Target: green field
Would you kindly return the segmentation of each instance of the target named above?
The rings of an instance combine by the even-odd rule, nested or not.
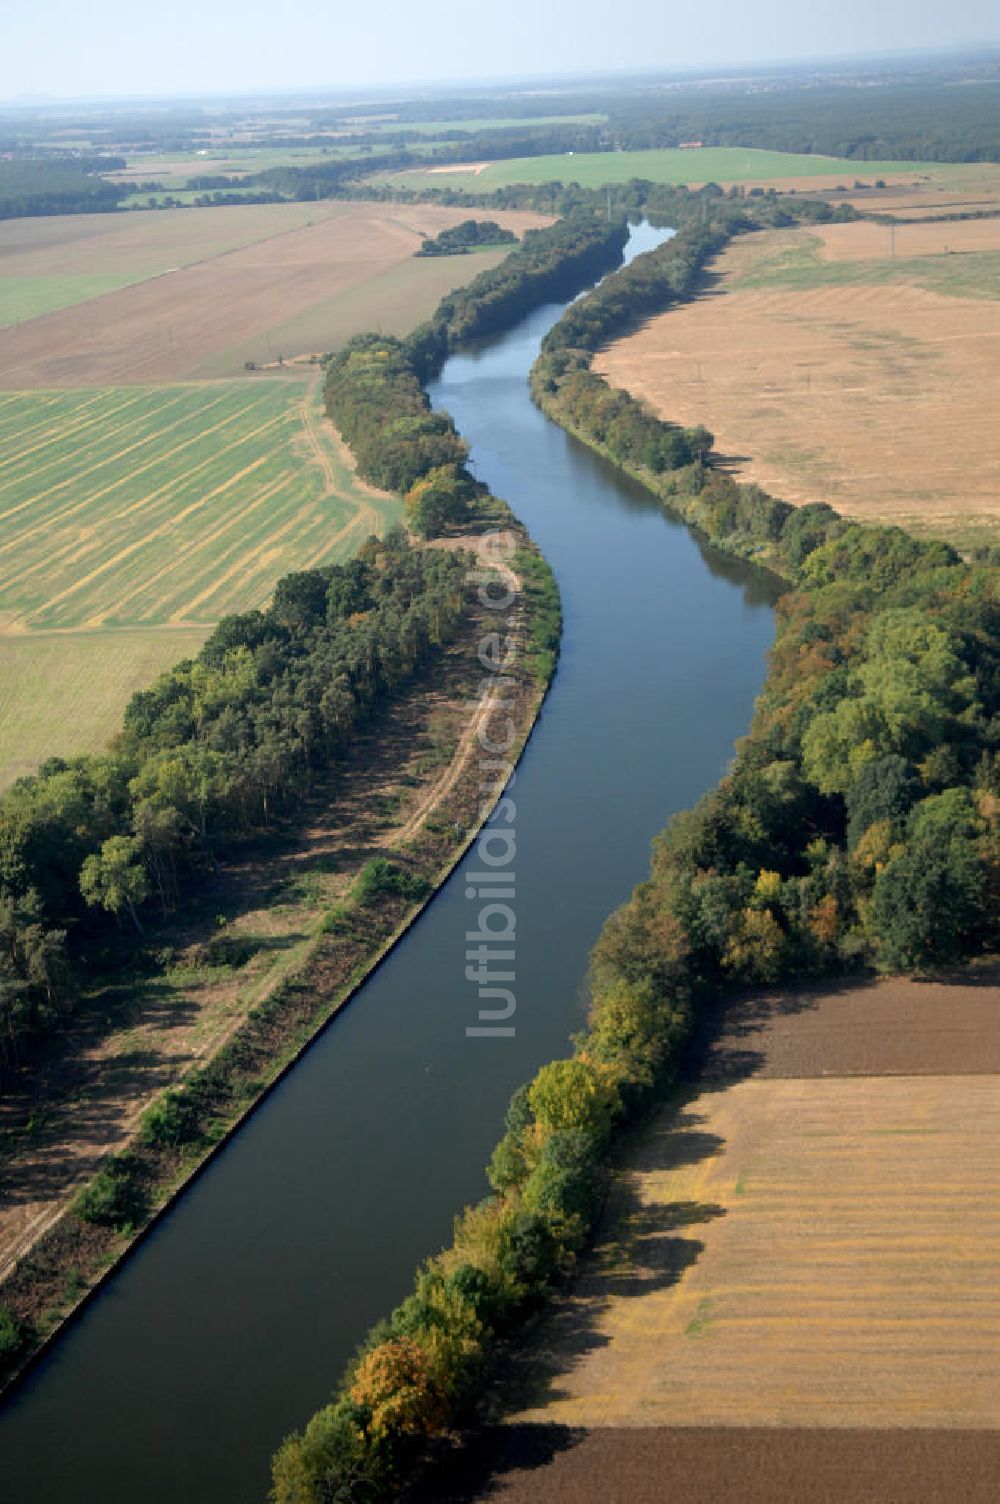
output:
[[[344,155],[347,150],[332,141],[325,145],[281,148],[249,145],[242,147],[231,146],[203,155],[195,151],[171,153],[127,156],[127,170],[105,174],[109,181],[127,182],[131,179],[157,181],[165,188],[182,188],[189,177],[203,175],[234,175],[254,173],[277,167],[291,166],[304,167],[314,161]]]
[[[400,515],[396,502],[371,498],[326,444],[322,464],[308,449],[302,406],[316,400],[300,383],[264,378],[208,385],[3,394],[0,399],[0,618],[5,630],[212,623],[222,614],[266,601],[275,580],[290,569],[345,556],[368,534]]]
[[[569,154],[516,158],[490,163],[478,172],[410,172],[393,175],[392,181],[418,190],[433,187],[466,190],[474,194],[522,183],[573,182],[592,188],[639,178],[666,184],[735,183],[755,183],[802,177],[823,177],[850,187],[855,179],[870,180],[876,177],[955,174],[956,169],[940,163],[853,160],[815,155],[801,155],[748,148],[704,148]]]
[[[357,481],[318,410],[316,389],[297,380],[262,379],[155,388],[0,393],[0,786],[48,756],[97,749],[115,732],[129,694],[196,647],[220,616],[266,603],[277,578],[290,571],[351,556],[365,537],[399,520],[401,504],[371,492]]]
[[[113,274],[106,275],[93,274],[46,277],[0,277],[0,328],[11,327],[32,318],[86,301],[129,285],[129,281]]]
[[[208,632],[203,628],[139,630],[0,634],[0,788],[29,773],[48,757],[101,751],[120,727],[123,708],[133,693],[150,685],[160,672],[198,651]]]

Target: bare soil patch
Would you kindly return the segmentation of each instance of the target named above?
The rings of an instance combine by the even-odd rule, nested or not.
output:
[[[284,343],[286,326],[320,308],[323,316],[310,323],[309,350],[332,348],[331,331],[341,340],[379,320],[364,291],[403,264],[407,273],[406,328],[428,315],[444,292],[470,278],[484,263],[474,256],[455,258],[443,268],[413,256],[425,233],[432,235],[464,218],[462,209],[358,203],[317,210],[316,223],[292,228],[187,264],[180,262],[141,282],[0,331],[0,386],[8,389],[127,384],[241,373],[245,358],[267,359],[299,353]],[[497,214],[502,224],[519,231],[551,221],[545,217],[517,210]],[[330,308],[338,298],[345,307]]]
[[[747,237],[720,257],[712,285],[696,300],[662,315],[598,355],[596,366],[613,385],[629,389],[664,417],[685,424],[704,423],[715,435],[718,455],[735,473],[796,504],[825,500],[847,515],[956,538],[992,537],[1000,526],[1000,433],[995,420],[995,393],[1000,372],[1000,301],[933,290],[881,260],[836,267],[831,258],[879,240],[888,252],[886,227],[845,225],[823,231],[831,261],[809,259],[816,238],[802,231]],[[939,238],[953,247],[993,237],[993,224],[971,221],[959,225],[904,227],[896,234]],[[967,272],[967,257],[940,255],[939,278]],[[784,255],[791,270],[770,276],[764,265]]]
[[[1000,967],[993,963],[969,971],[953,982],[887,978],[864,983],[840,982],[755,993],[705,1012],[699,1054],[700,1075],[716,1079],[753,1075],[764,1078],[919,1075],[1000,1075]]]
[[[488,161],[482,162],[433,166],[427,169],[429,174],[433,175],[438,174],[465,173],[479,175],[492,164]]]
[[[682,1499],[687,1504],[945,1504],[993,1504],[1000,1467],[1000,1433],[992,1431],[893,1430],[889,1431],[782,1428],[602,1428],[588,1431],[553,1425],[514,1425],[489,1429],[462,1458],[435,1470],[419,1504],[463,1504],[475,1500],[496,1500],[500,1504],[659,1504]]]

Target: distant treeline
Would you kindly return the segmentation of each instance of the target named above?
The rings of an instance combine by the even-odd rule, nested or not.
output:
[[[946,543],[918,543],[899,529],[850,524],[824,504],[793,508],[706,466],[710,435],[664,423],[589,371],[594,345],[692,289],[711,255],[739,225],[688,216],[680,234],[573,305],[551,332],[533,375],[533,391],[547,412],[641,479],[722,549],[767,565],[789,579],[767,683],[730,774],[692,810],[676,817],[655,843],[651,876],[607,923],[592,956],[590,1019],[570,1058],[551,1062],[514,1095],[488,1172],[494,1194],[456,1219],[452,1244],[420,1267],[412,1294],[368,1334],[329,1403],[274,1457],[274,1504],[340,1504],[396,1499],[449,1432],[472,1420],[497,1351],[572,1268],[602,1201],[610,1140],[659,1100],[673,1083],[699,1007],[723,988],[877,965],[891,971],[948,967],[996,939],[1000,860],[1000,622],[996,567],[964,564]]]
[[[121,735],[106,755],[51,760],[0,797],[0,1078],[39,1040],[61,1029],[73,1012],[74,977],[93,969],[107,940],[106,927],[117,922],[140,929],[150,908],[168,916],[181,902],[185,874],[210,867],[233,842],[272,825],[277,816],[293,810],[319,773],[331,767],[374,711],[396,696],[418,668],[452,636],[463,610],[465,565],[455,553],[412,549],[400,530],[382,541],[370,540],[352,562],[292,574],[279,581],[269,608],[223,618],[195,659],[183,662],[130,700]]]
[[[817,153],[861,160],[884,159],[962,161],[1000,161],[1000,83],[979,80],[974,87],[957,87],[953,81],[938,81],[864,87],[829,86],[720,93],[709,97],[675,96],[669,101],[634,95],[617,103],[610,123],[615,145],[625,149],[672,147],[695,140],[707,146],[744,146],[799,153]]]
[[[421,246],[413,255],[420,257],[466,254],[479,247],[515,243],[518,238],[513,231],[502,227],[494,220],[476,220],[470,218],[452,227],[444,229],[434,238],[425,238]]]
[[[112,211],[131,190],[127,187],[110,183],[95,174],[100,171],[111,170],[117,163],[106,164],[99,159],[82,163],[67,160],[23,159],[0,161],[0,219],[8,218]]]

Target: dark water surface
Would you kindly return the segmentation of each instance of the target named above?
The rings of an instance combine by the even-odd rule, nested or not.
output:
[[[521,516],[554,568],[563,596],[565,634],[559,671],[512,790],[517,806],[517,1013],[514,1039],[467,1039],[465,1026],[476,1022],[476,989],[464,979],[465,932],[476,920],[460,869],[388,961],[8,1402],[0,1417],[0,1498],[11,1504],[258,1504],[267,1494],[271,1451],[324,1400],[365,1329],[407,1292],[417,1262],[448,1240],[454,1212],[486,1190],[483,1171],[511,1090],[549,1058],[566,1052],[568,1035],[581,1025],[585,960],[605,917],[646,873],[649,841],[672,812],[689,805],[718,779],[749,720],[772,635],[773,581],[706,550],[681,526],[667,522],[652,501],[547,420],[530,403],[526,378],[541,339],[563,308],[540,309],[509,334],[450,360],[431,393],[471,443],[476,470]],[[634,230],[630,253],[651,248],[664,232]],[[470,661],[470,694],[481,671]]]

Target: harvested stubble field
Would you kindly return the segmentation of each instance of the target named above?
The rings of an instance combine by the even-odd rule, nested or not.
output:
[[[0,327],[11,325],[232,251],[318,222],[332,211],[328,205],[304,203],[194,209],[177,212],[140,211],[114,214],[102,213],[0,221]]]
[[[305,350],[323,352],[370,326],[402,334],[430,313],[445,293],[502,259],[503,249],[453,258],[414,258],[422,239],[462,220],[463,211],[439,206],[343,203],[248,206],[71,217],[50,221],[16,221],[0,227],[0,323],[0,387],[11,389],[144,383],[241,374],[245,360],[265,362]],[[495,216],[518,233],[551,220],[531,213],[512,211]]]
[[[992,1502],[1000,1447],[1000,1301],[994,1276],[1000,1243],[1000,1049],[997,1043],[998,973],[994,965],[950,984],[886,981],[745,997],[706,1021],[698,1082],[638,1136],[618,1170],[594,1250],[514,1380],[523,1400],[511,1424],[488,1434],[472,1459],[438,1480],[436,1499],[633,1500],[669,1497],[674,1484],[709,1504],[798,1500],[906,1504],[944,1500]]]
[[[965,543],[994,538],[1000,525],[1000,442],[994,396],[1000,371],[1000,219],[889,226],[865,222],[752,234],[734,243],[719,259],[703,295],[661,316],[600,354],[595,365],[613,383],[647,400],[660,415],[685,424],[703,422],[716,436],[716,451],[735,473],[794,503],[825,500],[850,517],[891,522]]]
[[[908,218],[1000,213],[1000,166],[992,163],[978,163],[933,173],[919,185],[907,184],[888,185],[880,190],[870,186],[861,194],[836,195],[835,202],[847,201],[866,213],[875,213]]]
[[[198,646],[219,616],[264,603],[281,574],[350,556],[365,538],[400,519],[400,503],[360,483],[328,424],[321,420],[315,387],[263,377],[253,381],[0,395],[0,661],[4,669],[0,714],[0,783],[8,782],[46,756],[99,749],[116,729],[129,694]]]

